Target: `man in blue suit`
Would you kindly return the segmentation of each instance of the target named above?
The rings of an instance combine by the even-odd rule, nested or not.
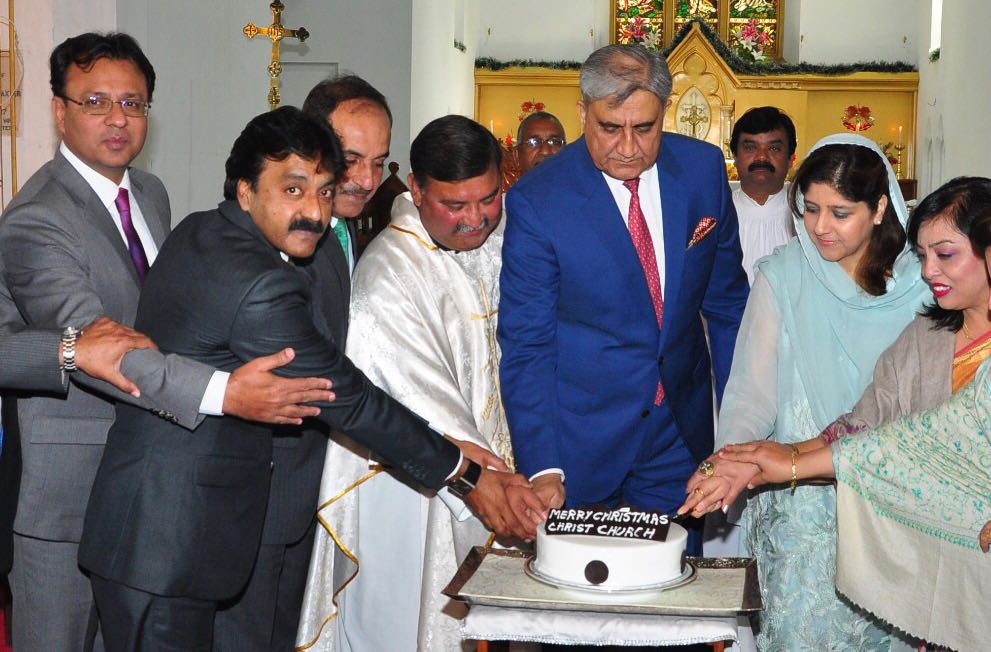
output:
[[[498,335],[502,349],[501,384],[517,465],[547,505],[621,504],[673,513],[684,497],[685,481],[713,448],[712,376],[720,399],[729,373],[735,340],[749,290],[742,264],[737,222],[720,149],[698,140],[661,131],[672,82],[664,57],[638,46],[610,45],[595,52],[584,63],[580,77],[582,97],[578,107],[585,135],[524,177],[508,194]],[[689,553],[701,552],[700,532],[690,533]],[[708,344],[702,318],[708,325]]]

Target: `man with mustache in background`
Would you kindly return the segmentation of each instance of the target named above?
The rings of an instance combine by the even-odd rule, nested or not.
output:
[[[754,265],[760,258],[773,252],[774,248],[788,242],[795,233],[785,189],[785,178],[794,159],[797,144],[794,124],[788,116],[776,107],[766,106],[749,109],[734,125],[730,144],[740,181],[740,187],[733,192],[733,201],[738,215],[740,239],[743,255],[743,266],[752,285]]]

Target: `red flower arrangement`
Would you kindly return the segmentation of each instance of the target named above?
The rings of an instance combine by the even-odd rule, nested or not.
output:
[[[871,128],[874,124],[875,120],[868,106],[851,105],[846,108],[842,121],[845,128],[851,131],[858,132],[865,131]]]

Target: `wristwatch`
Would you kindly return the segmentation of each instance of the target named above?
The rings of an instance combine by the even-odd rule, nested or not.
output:
[[[61,369],[63,372],[72,373],[78,370],[75,359],[77,338],[82,334],[82,331],[70,326],[64,329],[61,336],[62,352],[62,362]]]
[[[447,485],[450,491],[458,497],[464,499],[474,490],[479,480],[482,470],[481,466],[473,461],[468,460],[468,465],[464,472],[459,478],[448,481]]]

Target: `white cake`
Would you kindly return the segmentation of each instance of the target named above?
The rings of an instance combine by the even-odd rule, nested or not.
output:
[[[537,574],[550,580],[573,586],[583,586],[604,590],[620,590],[657,585],[680,577],[683,571],[682,564],[687,541],[687,530],[675,523],[670,523],[666,541],[659,541],[578,534],[547,535],[543,524],[538,528],[536,542],[536,557],[532,565]]]

